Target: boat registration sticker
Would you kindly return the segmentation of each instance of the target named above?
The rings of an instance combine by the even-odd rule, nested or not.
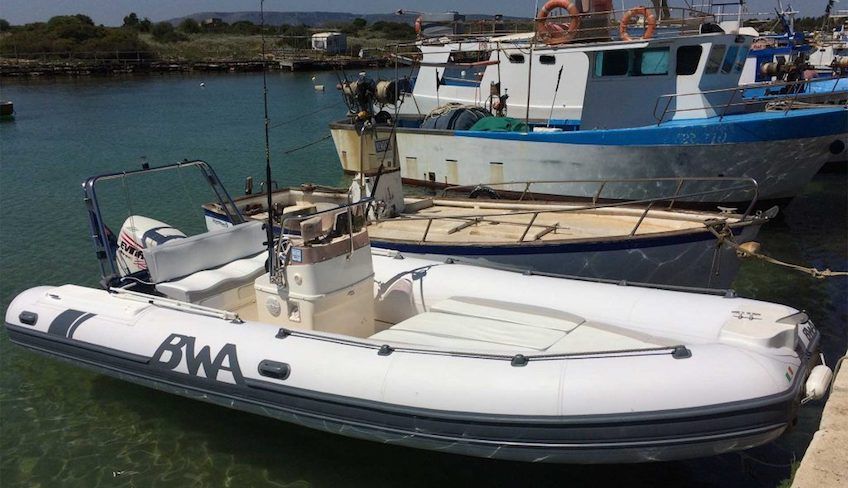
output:
[[[376,152],[380,153],[384,153],[388,151],[390,139],[383,139],[381,140],[376,140],[375,143],[375,148]]]
[[[799,335],[805,351],[808,349],[810,344],[817,334],[817,329],[810,320],[802,325]]]

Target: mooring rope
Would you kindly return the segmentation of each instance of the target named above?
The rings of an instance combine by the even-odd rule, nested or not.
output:
[[[722,222],[721,229],[716,231],[717,223],[709,223],[704,226],[718,239],[720,243],[726,243],[735,249],[740,257],[753,257],[764,261],[808,274],[819,279],[823,279],[827,277],[842,276],[848,276],[848,271],[833,271],[828,268],[821,270],[814,267],[808,267],[786,262],[760,253],[753,249],[744,247],[733,240],[733,235],[726,223]]]

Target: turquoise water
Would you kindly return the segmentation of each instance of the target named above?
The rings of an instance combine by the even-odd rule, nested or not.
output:
[[[540,466],[483,460],[387,446],[330,435],[145,389],[12,347],[4,331],[0,335],[0,485],[5,486],[449,486],[676,485],[699,486],[775,486],[790,474],[790,462],[801,457],[818,424],[821,404],[805,407],[797,428],[774,443],[743,453],[683,462],[628,466]],[[188,158],[209,161],[232,193],[240,190],[244,176],[261,177],[264,168],[261,75],[249,74],[2,82],[0,98],[15,100],[16,121],[0,124],[0,302],[2,310],[15,294],[33,285],[73,283],[97,286],[98,270],[89,239],[79,183],[86,177],[98,173],[137,168],[142,157],[155,166]],[[336,85],[333,73],[309,74],[276,73],[269,75],[272,123],[271,142],[276,178],[282,185],[309,181],[337,186],[345,182],[329,139],[286,157],[282,152],[327,136],[326,123],[343,112],[336,91],[315,92],[312,84]],[[848,270],[848,175],[821,175],[785,210],[783,219],[765,226],[760,238],[766,252],[793,262]],[[842,278],[823,281],[756,262],[745,263],[735,286],[741,295],[780,302],[808,310],[825,335],[823,346],[830,363],[848,345],[848,280]],[[337,102],[338,108],[305,115]],[[153,203],[164,208],[174,202],[160,200]]]

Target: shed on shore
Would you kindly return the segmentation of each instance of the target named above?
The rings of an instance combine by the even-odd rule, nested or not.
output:
[[[346,37],[345,34],[337,32],[319,32],[321,33],[316,33],[311,36],[311,45],[313,50],[317,50],[325,52],[329,54],[335,54],[344,53],[347,49]]]

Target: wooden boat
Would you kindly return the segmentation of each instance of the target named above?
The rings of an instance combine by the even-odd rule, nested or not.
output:
[[[741,264],[735,250],[722,242],[733,238],[738,244],[754,240],[761,226],[776,214],[776,210],[753,215],[749,212],[756,200],[756,183],[747,179],[727,179],[754,191],[751,205],[743,212],[714,212],[674,209],[674,196],[621,203],[582,203],[534,202],[448,197],[402,197],[399,172],[381,174],[375,194],[382,213],[369,212],[368,233],[375,248],[395,250],[430,259],[458,258],[475,263],[493,263],[536,272],[545,272],[585,278],[698,287],[729,288]],[[308,185],[298,188],[285,188],[273,192],[274,215],[282,221],[349,202],[352,196],[345,190]],[[247,219],[267,220],[265,195],[247,195],[234,199],[238,212]],[[221,207],[211,203],[204,205],[208,228],[230,225],[230,221]],[[622,182],[598,180],[580,183],[610,186]],[[684,181],[694,186],[700,179],[679,179],[678,188]],[[633,180],[633,184],[646,184],[646,180]]]

